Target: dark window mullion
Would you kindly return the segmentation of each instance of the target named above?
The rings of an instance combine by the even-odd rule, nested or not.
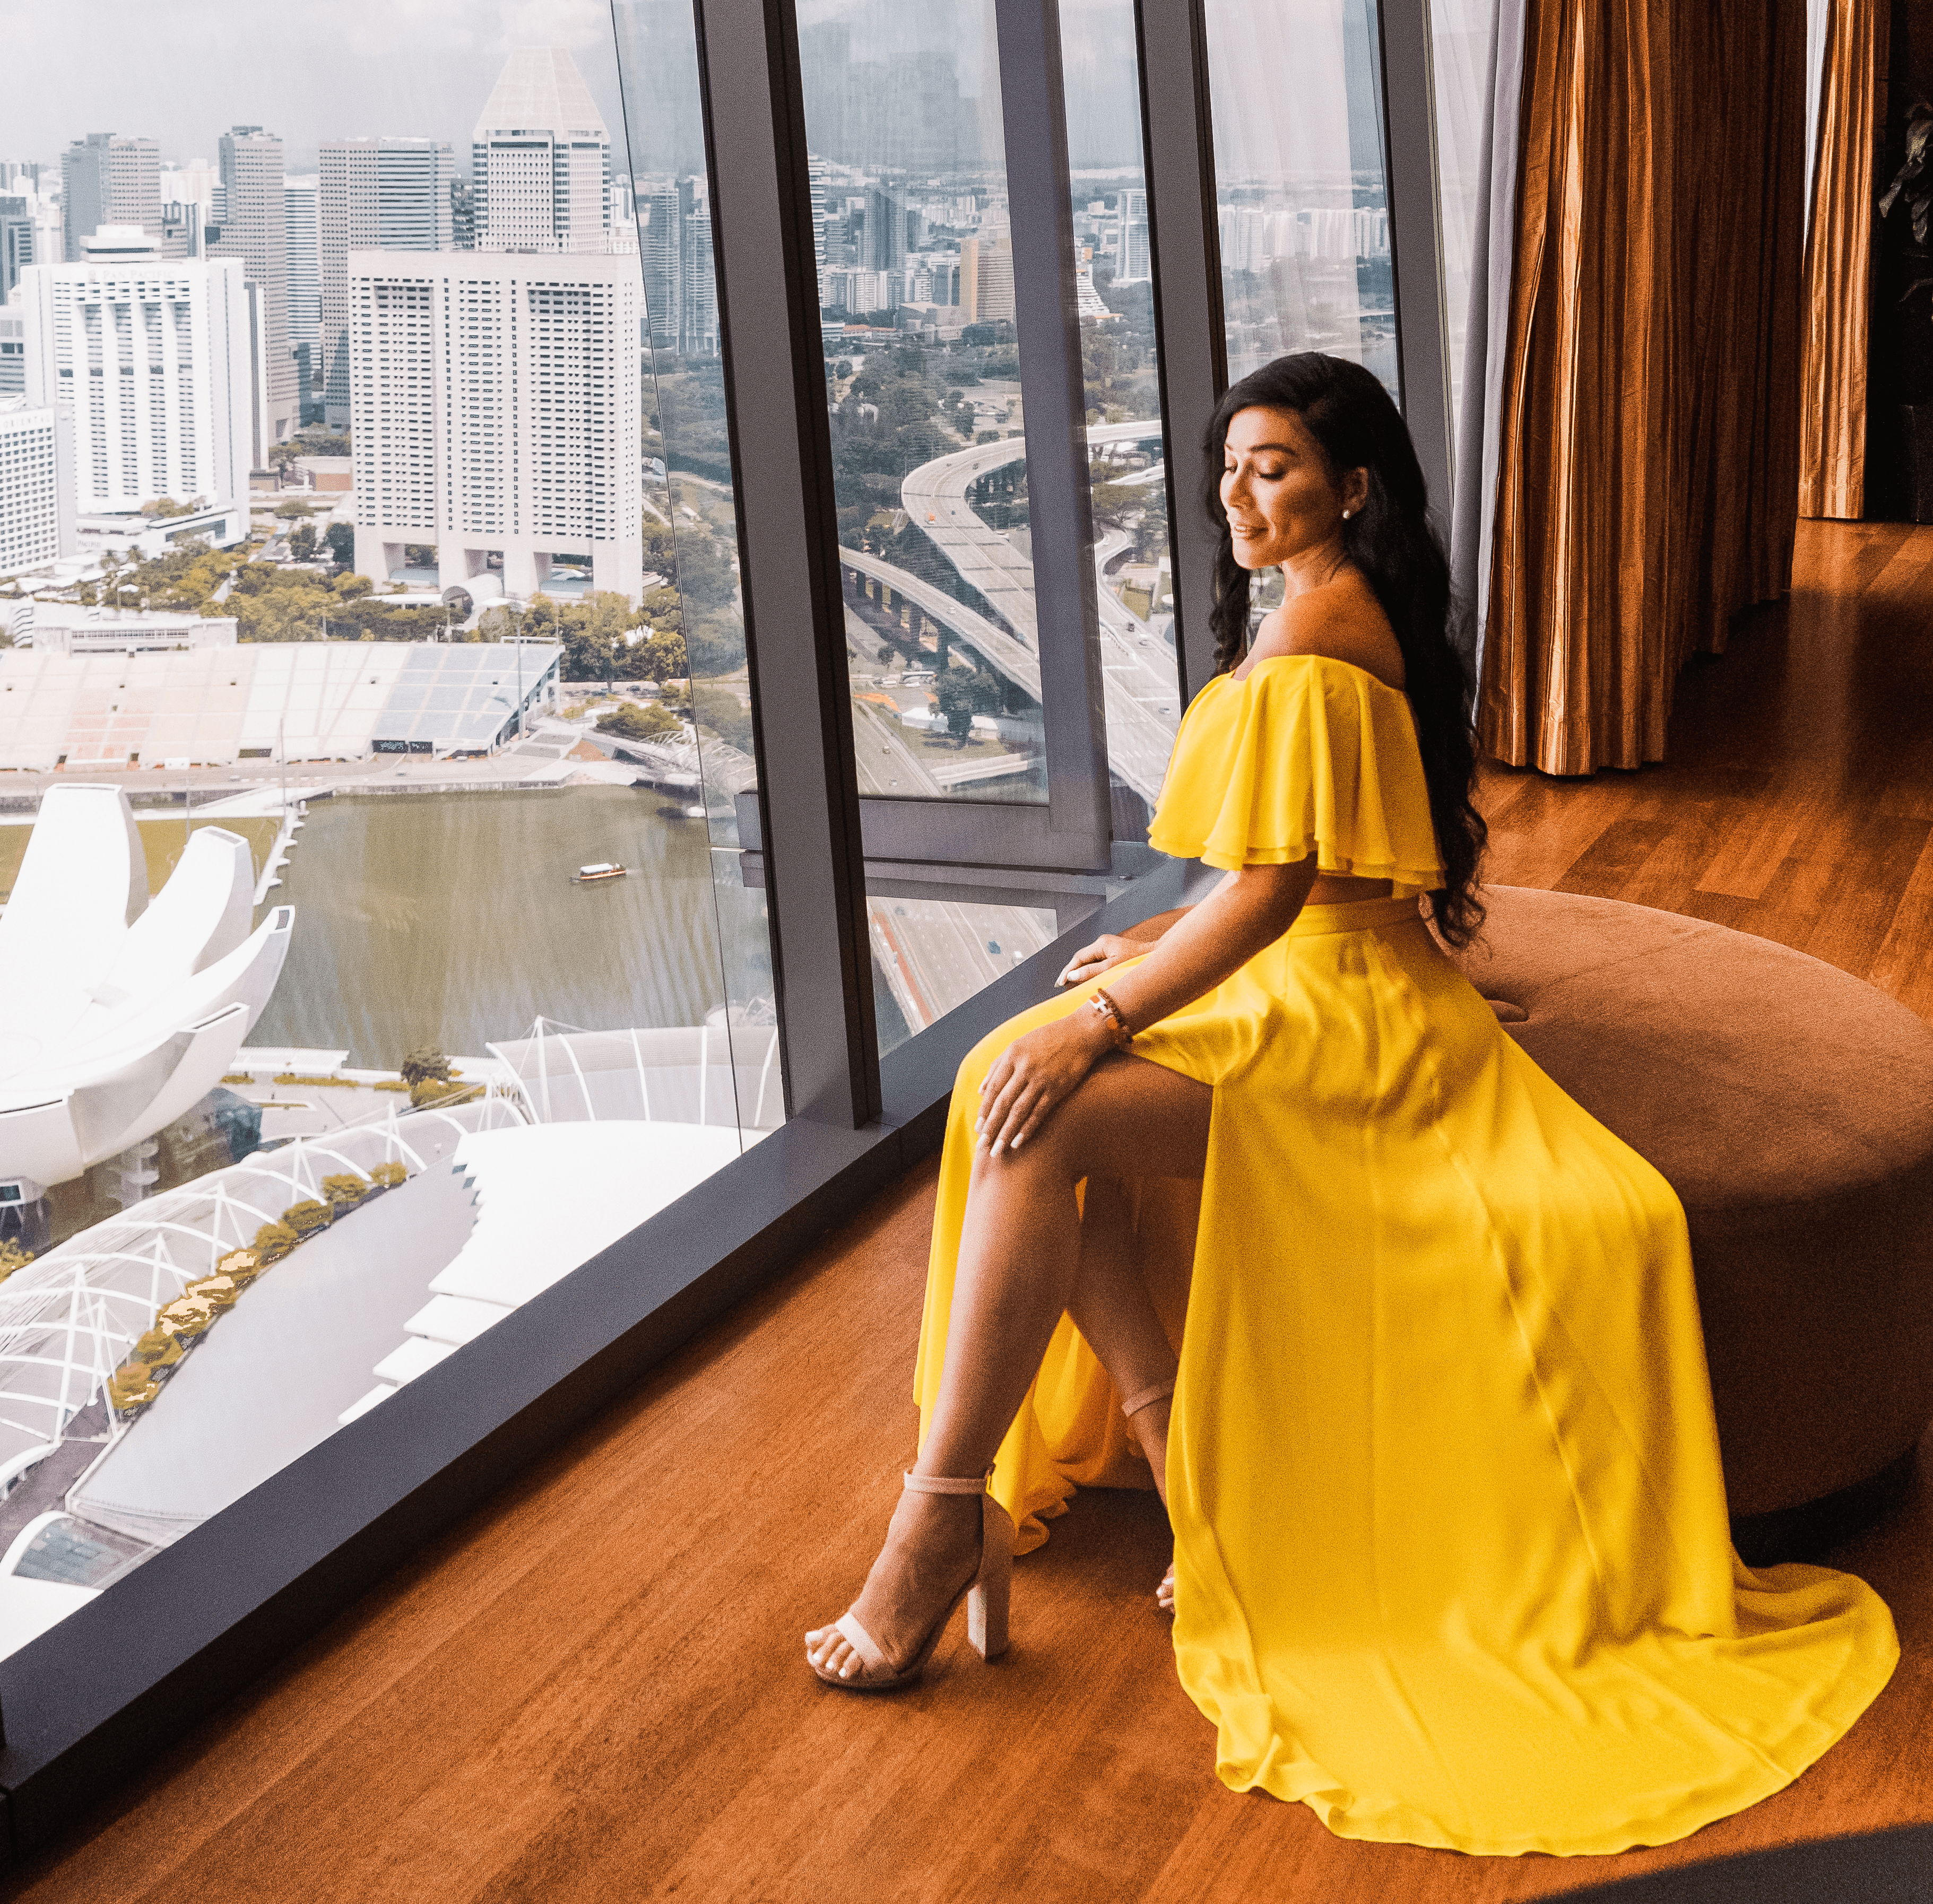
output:
[[[1213,675],[1214,641],[1209,621],[1216,537],[1201,505],[1195,461],[1215,407],[1228,385],[1227,357],[1204,0],[1136,0],[1137,38],[1159,388],[1169,469],[1167,491],[1180,685],[1184,704]]]
[[[1057,0],[995,0],[1027,472],[1029,509],[1051,821],[1060,864],[1101,867],[1108,864],[1111,830],[1105,704],[1085,433],[1085,407]]]
[[[881,1101],[858,804],[796,23],[787,0],[694,0],[717,281],[719,319],[754,722],[775,986],[789,1113],[853,1128],[877,1119]]]

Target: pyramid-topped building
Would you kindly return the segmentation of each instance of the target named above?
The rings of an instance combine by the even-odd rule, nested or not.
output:
[[[479,119],[473,138],[473,175],[476,236],[479,246],[496,249],[567,250],[602,238],[609,225],[609,134],[591,94],[570,52],[561,47],[517,49],[510,55]]]

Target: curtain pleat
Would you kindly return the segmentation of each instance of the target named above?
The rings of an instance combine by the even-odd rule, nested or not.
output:
[[[1832,0],[1829,16],[1805,271],[1805,348],[1802,377],[1799,514],[1803,517],[1858,519],[1864,514],[1866,384],[1879,90],[1889,38],[1889,11],[1877,0]]]
[[[1786,585],[1795,512],[1804,154],[1803,0],[1535,0],[1526,8],[1514,267],[1505,344],[1478,737],[1505,761],[1570,775],[1662,758],[1673,680],[1694,647],[1721,645],[1730,615]]]

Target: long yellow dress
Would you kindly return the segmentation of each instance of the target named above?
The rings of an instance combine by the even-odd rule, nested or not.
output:
[[[1168,1461],[1177,1569],[1174,1650],[1183,1686],[1217,1728],[1222,1781],[1306,1803],[1339,1835],[1487,1853],[1603,1853],[1675,1839],[1784,1787],[1842,1735],[1889,1677],[1898,1650],[1886,1606],[1858,1578],[1808,1565],[1749,1571],[1733,1555],[1682,1208],[1659,1173],[1562,1092],[1514,1044],[1421,922],[1415,897],[1441,878],[1407,699],[1362,670],[1329,659],[1293,656],[1213,680],[1187,710],[1150,836],[1161,850],[1227,868],[1318,857],[1323,870],[1395,881],[1392,899],[1314,908],[1216,990],[1136,1037],[1136,1051],[1215,1090]],[[1077,1485],[1137,1481],[1111,1385],[1066,1318],[1000,1452],[992,1488],[1032,1548]],[[924,1426],[942,1369],[981,1077],[1014,1035],[1079,1007],[1091,985],[1018,1017],[984,1041],[960,1068],[945,1143],[915,1390]]]

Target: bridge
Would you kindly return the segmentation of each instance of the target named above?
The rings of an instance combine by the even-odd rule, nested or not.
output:
[[[1004,627],[894,563],[842,546],[839,551],[844,586],[893,610],[903,604],[912,615],[915,636],[930,623],[973,649],[991,668],[1039,701],[1041,692],[1032,560],[1018,545],[982,521],[967,499],[973,485],[991,471],[1025,457],[1024,439],[1009,437],[938,458],[909,472],[902,482],[902,500],[909,517],[1007,625]],[[1113,596],[1097,573],[1109,759],[1114,773],[1152,804],[1161,785],[1180,710],[1173,649]],[[1159,437],[1158,419],[1091,426],[1087,434],[1090,447]],[[1118,531],[1096,541],[1097,572],[1129,545]]]

